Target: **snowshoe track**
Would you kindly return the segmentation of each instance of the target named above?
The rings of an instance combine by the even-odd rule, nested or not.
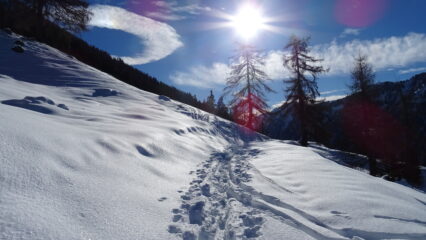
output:
[[[239,239],[254,239],[261,236],[261,226],[264,221],[260,211],[251,207],[251,196],[244,191],[240,186],[241,181],[248,181],[249,177],[246,171],[242,170],[242,164],[233,164],[233,157],[237,148],[231,148],[223,152],[214,152],[208,160],[202,163],[201,168],[196,170],[196,179],[192,181],[188,191],[181,195],[182,205],[178,208],[171,210],[174,214],[172,221],[175,223],[169,226],[169,232],[180,235],[184,240],[207,239],[205,240],[222,239],[228,240]]]

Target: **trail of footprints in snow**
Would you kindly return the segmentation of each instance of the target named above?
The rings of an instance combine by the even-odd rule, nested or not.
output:
[[[207,239],[254,239],[261,236],[260,230],[264,220],[259,211],[250,207],[251,196],[239,187],[240,182],[244,182],[249,181],[250,176],[246,173],[248,166],[241,161],[233,163],[230,155],[226,152],[216,152],[206,161],[202,165],[196,172],[197,177],[192,182],[188,191],[181,195],[182,203],[181,207],[172,210],[173,216],[172,220],[173,224],[169,225],[168,232],[181,236],[183,240]]]

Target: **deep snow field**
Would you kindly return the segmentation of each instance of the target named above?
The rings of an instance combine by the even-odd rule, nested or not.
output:
[[[399,184],[372,177],[366,173],[336,163],[334,151],[318,146],[303,148],[289,141],[276,141],[244,130],[231,123],[181,103],[131,87],[46,45],[24,40],[25,53],[16,53],[10,50],[18,36],[11,36],[1,32],[0,37],[0,239],[83,239],[87,240],[212,239],[282,239],[290,240],[317,239],[426,239],[426,197],[424,193]]]

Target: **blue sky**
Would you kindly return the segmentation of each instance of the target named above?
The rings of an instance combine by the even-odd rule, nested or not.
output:
[[[288,73],[282,66],[281,58],[284,46],[292,34],[311,37],[312,54],[324,59],[323,65],[329,67],[331,71],[319,77],[318,84],[322,96],[332,98],[347,94],[353,57],[359,53],[367,54],[376,71],[376,82],[404,80],[419,72],[426,71],[426,16],[426,1],[420,0],[266,0],[172,0],[168,1],[150,0],[91,0],[91,9],[94,14],[88,31],[81,34],[83,39],[113,55],[121,57],[126,62],[166,83],[188,92],[195,94],[203,101],[212,89],[217,98],[222,92],[228,72],[229,58],[235,54],[236,42],[247,41],[263,51],[266,57],[265,70],[271,79],[269,85],[277,92],[268,94],[268,102],[271,106],[284,100],[284,85],[282,80],[288,77]],[[260,29],[253,38],[244,39],[235,27],[230,27],[228,18],[236,15],[241,7],[248,5],[255,7],[268,22],[266,29]]]

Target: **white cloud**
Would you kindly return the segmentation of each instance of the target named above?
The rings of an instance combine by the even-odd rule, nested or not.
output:
[[[361,30],[362,29],[350,28],[346,28],[340,35],[340,36],[338,37],[343,38],[350,35],[356,36],[360,34]]]
[[[201,88],[211,88],[218,85],[224,85],[228,76],[229,78],[230,69],[228,65],[224,63],[217,62],[209,66],[204,66],[200,65],[192,67],[188,71],[184,72],[176,72],[169,77],[175,83],[179,85],[186,85],[193,86]],[[283,79],[283,76],[288,77],[290,73],[282,66],[282,55],[278,52],[272,51],[266,55],[265,60],[265,72],[270,79]]]
[[[403,70],[401,70],[397,73],[401,74],[405,74],[409,73],[418,72],[426,71],[426,67],[420,67],[418,68],[411,68]]]
[[[159,11],[155,12],[149,12],[145,13],[145,15],[151,18],[166,21],[177,21],[182,20],[186,18],[185,16],[171,13],[167,13]]]
[[[204,11],[208,11],[212,10],[208,7],[203,7],[196,3],[185,5],[179,5],[177,1],[173,0],[174,1],[155,1],[154,4],[160,8],[156,11],[145,12],[145,14],[149,17],[160,20],[169,21],[176,21],[185,19],[190,15],[197,15]]]
[[[426,34],[410,33],[402,37],[393,37],[370,40],[355,40],[340,44],[335,41],[329,44],[319,45],[312,47],[313,54],[325,60],[323,64],[330,68],[330,75],[346,74],[350,72],[353,66],[354,57],[360,53],[368,55],[368,60],[373,66],[375,70],[384,70],[393,67],[403,67],[418,62],[426,61]]]
[[[282,80],[282,79],[290,77],[290,73],[287,68],[284,68],[283,63],[283,52],[281,51],[272,51],[268,52],[265,58],[265,72],[268,76],[270,79],[277,80]]]
[[[172,26],[151,19],[128,11],[122,8],[106,5],[94,5],[89,7],[93,14],[92,18],[88,25],[92,26],[120,30],[135,35],[140,38],[144,48],[143,52],[139,53],[134,56],[128,56],[120,57],[125,62],[132,65],[136,65],[143,64],[159,60],[166,57],[171,54],[177,49],[183,45],[178,34]]]
[[[193,67],[187,72],[177,72],[171,75],[170,78],[174,83],[181,85],[189,85],[201,88],[211,88],[216,85],[224,85],[225,81],[229,74],[230,70],[227,64],[221,63],[215,63],[210,66],[203,66],[201,65]]]
[[[410,33],[402,37],[395,37],[383,38],[372,40],[354,40],[343,43],[338,43],[334,41],[328,44],[318,45],[312,47],[312,55],[318,58],[324,59],[322,65],[330,69],[327,76],[349,74],[353,66],[354,59],[359,53],[368,55],[368,60],[373,66],[376,71],[386,70],[390,68],[401,68],[417,62],[422,62],[426,61],[426,34]],[[216,69],[204,66],[198,66],[192,69],[188,72],[179,72],[174,74],[174,76],[182,76],[175,83],[183,85],[190,85],[200,87],[207,85],[211,86],[225,83],[222,81],[217,81],[214,76],[217,74],[226,80],[225,68]],[[290,76],[288,70],[284,69],[282,61],[283,51],[271,51],[266,54],[265,63],[265,71],[271,79],[276,80],[286,79]],[[227,66],[223,63],[216,63],[211,66],[221,65]],[[222,71],[220,74],[215,71]],[[209,74],[204,73],[209,72]]]

